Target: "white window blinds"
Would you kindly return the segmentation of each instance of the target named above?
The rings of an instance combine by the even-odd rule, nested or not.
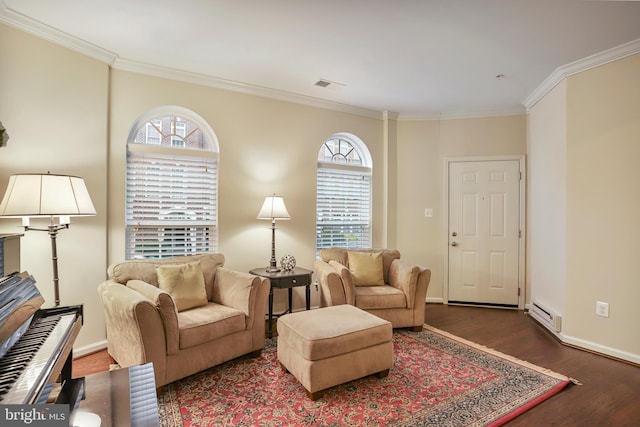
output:
[[[318,254],[321,249],[334,246],[350,248],[367,247],[371,245],[371,169],[364,167],[348,166],[329,163],[319,163],[317,173],[317,217],[316,228],[317,242],[316,247]]]
[[[129,144],[127,164],[126,201],[126,259],[147,258],[161,258],[198,253],[216,251],[217,234],[217,153],[214,152],[136,144]]]

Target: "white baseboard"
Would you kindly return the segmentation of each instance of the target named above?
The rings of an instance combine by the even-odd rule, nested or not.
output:
[[[426,303],[438,303],[442,304],[444,303],[444,299],[441,297],[427,297],[426,299]]]
[[[556,336],[564,343],[579,348],[589,350],[604,355],[627,361],[637,364],[640,364],[640,355],[634,354],[585,340],[560,333]]]
[[[572,346],[581,349],[622,360],[628,361],[636,364],[640,364],[640,355],[634,354],[586,340],[561,333],[556,333],[547,328],[547,330],[555,336],[564,344]],[[530,305],[526,304],[526,309],[530,310]],[[541,324],[542,327],[545,327]]]
[[[76,348],[73,349],[73,354],[74,358],[80,357],[99,351],[103,350],[107,348],[107,343],[106,339],[98,342],[89,345]]]

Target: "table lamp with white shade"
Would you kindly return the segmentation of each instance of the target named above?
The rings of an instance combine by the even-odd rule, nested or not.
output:
[[[267,196],[257,216],[257,219],[271,220],[272,238],[271,257],[269,267],[267,268],[267,272],[277,272],[281,270],[277,266],[275,254],[275,224],[276,220],[289,220],[290,216],[284,203],[283,197],[274,195],[272,196]]]

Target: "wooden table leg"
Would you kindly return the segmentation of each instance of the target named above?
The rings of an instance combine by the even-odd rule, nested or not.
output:
[[[268,338],[272,338],[273,333],[272,330],[273,324],[272,326],[273,308],[273,289],[271,286],[269,291],[268,314]]]

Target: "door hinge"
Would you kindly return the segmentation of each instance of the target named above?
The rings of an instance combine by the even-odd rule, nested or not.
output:
[[[521,294],[521,291],[519,287],[518,290],[518,298]]]
[[[522,230],[518,230],[518,237],[521,238],[521,233],[522,235],[521,231]]]
[[[522,180],[522,172],[519,172],[519,180]]]

